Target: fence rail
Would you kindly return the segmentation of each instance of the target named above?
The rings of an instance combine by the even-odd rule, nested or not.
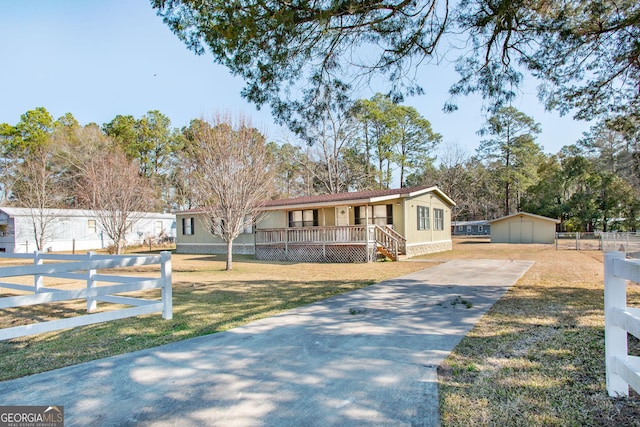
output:
[[[640,235],[636,232],[607,232],[605,233],[601,233],[602,243],[602,249],[604,252],[617,251],[623,252],[628,256],[632,258],[640,258]]]
[[[628,355],[628,332],[640,339],[640,309],[627,307],[627,280],[640,282],[640,260],[626,259],[624,252],[607,252],[605,256],[604,275],[605,336],[606,383],[608,394],[613,397],[629,395],[629,387],[633,388],[636,392],[640,392],[640,357]]]
[[[20,307],[78,299],[86,300],[86,308],[88,313],[96,310],[98,301],[125,305],[130,307],[74,317],[0,329],[0,341],[28,335],[91,324],[161,311],[163,319],[172,319],[172,305],[171,252],[165,252],[152,256],[137,256],[97,255],[91,252],[85,255],[44,254],[39,251],[32,254],[3,254],[0,258],[33,259],[33,265],[14,266],[0,268],[0,290],[4,288],[30,292],[26,295],[0,297],[0,309]],[[141,277],[99,274],[97,270],[130,267],[156,264],[160,265],[160,277]],[[87,283],[85,288],[63,290],[53,287],[44,287],[45,277],[67,279]],[[115,294],[161,288],[162,296],[161,301],[129,297]],[[33,285],[5,282],[6,278],[33,276]],[[116,284],[98,286],[99,283],[114,283]],[[46,265],[44,261],[56,261]]]
[[[579,251],[590,250],[601,250],[602,245],[601,238],[601,233],[587,232],[558,232],[556,235],[556,249],[567,249],[571,250],[574,249]]]

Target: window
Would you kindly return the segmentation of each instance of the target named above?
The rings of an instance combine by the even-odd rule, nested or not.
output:
[[[224,219],[218,218],[212,218],[211,224],[211,228],[210,232],[215,236],[223,237],[225,232],[224,227]]]
[[[478,225],[478,232],[483,232],[483,227],[482,225]]]
[[[318,226],[318,210],[314,209],[310,210],[289,211],[288,216],[289,227],[309,227]]]
[[[435,230],[439,231],[444,230],[444,210],[442,209],[434,209],[434,230]]]
[[[89,233],[97,233],[97,225],[96,220],[88,220],[87,224]]]
[[[155,224],[155,236],[158,236],[162,235],[164,230],[163,223],[162,221],[156,221]]]
[[[246,215],[244,219],[244,226],[243,233],[247,234],[251,234],[253,231],[253,219],[250,215]]]
[[[194,218],[192,217],[190,218],[182,218],[182,234],[185,235],[193,235],[194,233]]]
[[[472,231],[472,226],[468,225],[470,226],[467,226],[467,233],[471,233]]]
[[[369,224],[386,225],[393,225],[393,205],[389,204],[387,205],[377,205],[365,207],[363,206],[355,206],[354,209],[355,225],[365,224],[368,213]]]
[[[430,218],[429,219],[430,214],[429,207],[421,206],[417,206],[417,230],[429,230]]]
[[[464,227],[461,225],[460,225],[457,227],[458,231],[463,231]]]

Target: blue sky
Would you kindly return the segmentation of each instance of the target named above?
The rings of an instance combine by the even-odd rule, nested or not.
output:
[[[287,133],[273,123],[268,106],[259,111],[241,98],[242,80],[232,76],[222,65],[214,64],[211,56],[195,56],[166,27],[146,0],[0,0],[0,44],[2,55],[0,70],[0,123],[16,124],[23,113],[36,107],[43,106],[56,118],[70,111],[82,125],[92,122],[100,124],[110,121],[118,114],[140,117],[148,111],[157,109],[170,118],[174,127],[184,127],[192,119],[222,111],[246,114],[274,140],[281,140]],[[447,115],[440,110],[448,98],[447,89],[457,77],[451,65],[419,69],[418,73],[427,92],[419,97],[408,98],[406,104],[413,106],[431,122],[433,129],[443,135],[444,144],[458,144],[472,155],[481,140],[475,132],[483,126],[480,101],[475,96],[458,99],[459,111]],[[544,110],[531,89],[512,104],[541,123],[543,132],[537,139],[547,153],[557,153],[562,146],[574,143],[589,126]],[[361,97],[371,97],[375,91],[374,87],[371,93],[366,93]]]

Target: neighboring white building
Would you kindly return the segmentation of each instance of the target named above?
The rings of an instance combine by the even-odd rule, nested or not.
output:
[[[47,217],[51,218],[47,231],[47,236],[44,251],[81,251],[105,248],[113,244],[101,227],[100,222],[92,211],[88,210],[62,209],[52,209],[47,211]],[[38,209],[7,207],[0,207],[0,252],[13,253],[30,253],[37,249],[32,216],[38,213]],[[128,244],[141,244],[147,239],[163,239],[174,240],[176,235],[176,222],[174,214],[151,213],[143,213],[141,219],[136,222],[127,233],[125,238]]]

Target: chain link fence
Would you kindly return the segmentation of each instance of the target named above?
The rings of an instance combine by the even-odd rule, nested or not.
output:
[[[573,250],[602,250],[602,246],[601,233],[587,232],[563,232],[559,233],[556,233],[556,249]]]
[[[640,258],[640,233],[634,232],[560,232],[556,234],[556,249],[569,250],[600,250],[604,252],[617,251],[624,252],[627,257],[636,258]]]
[[[605,252],[616,251],[624,252],[628,257],[636,258],[640,258],[640,235],[636,232],[607,232],[605,233],[601,233],[602,250]]]

